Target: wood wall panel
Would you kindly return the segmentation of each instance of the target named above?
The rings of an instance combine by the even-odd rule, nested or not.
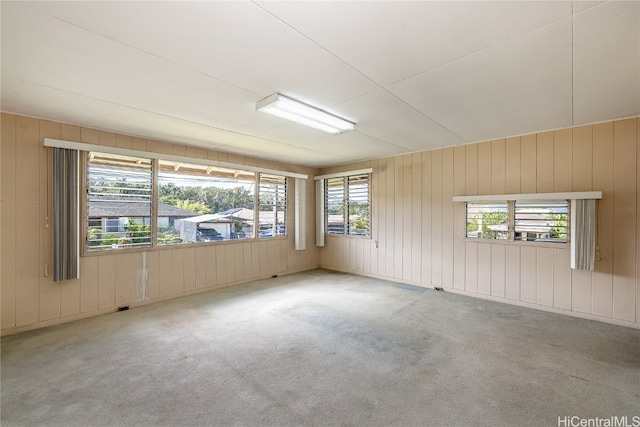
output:
[[[636,259],[635,255],[636,247],[636,212],[637,207],[636,168],[636,126],[635,119],[614,122],[614,209],[613,248],[614,256],[613,271],[614,275],[613,286],[613,314],[615,318],[635,321]]]
[[[189,292],[194,290],[196,281],[195,277],[196,273],[196,259],[195,248],[190,247],[184,249],[183,254],[183,269],[184,291]]]
[[[0,288],[1,310],[0,319],[3,328],[15,327],[16,318],[16,284],[17,274],[16,269],[17,257],[15,249],[17,236],[16,229],[17,216],[16,187],[16,136],[17,128],[15,116],[2,113],[1,117],[0,164],[0,210],[1,244],[0,253]]]
[[[81,261],[80,265],[81,273],[80,279],[81,283],[80,301],[81,311],[83,313],[88,313],[99,310],[99,257],[81,257]]]
[[[593,297],[592,280],[595,280],[600,273],[592,273],[588,271],[578,270],[571,270],[572,293],[571,302],[571,309],[578,312],[589,313],[593,313]],[[606,300],[611,301],[611,295],[608,295]]]
[[[251,245],[252,258],[253,262],[251,268],[251,275],[254,279],[260,277],[260,255],[261,257],[260,248],[260,244],[257,242],[252,242]],[[211,281],[210,286],[215,285]]]
[[[421,198],[422,192],[422,157],[420,153],[412,154],[411,163],[411,168],[412,174],[411,178],[412,186],[412,192],[411,196],[412,206],[411,222],[410,226],[411,250],[411,281],[418,283],[422,280],[422,222],[422,202]]]
[[[377,274],[381,277],[386,277],[386,254],[388,250],[387,240],[389,234],[386,229],[387,223],[387,205],[389,198],[387,195],[387,159],[378,159],[378,171],[377,175],[378,189],[378,199],[373,199],[371,205],[373,211],[377,211],[378,225],[378,230],[372,230],[376,233],[377,247],[375,252],[377,257]]]
[[[463,240],[465,236],[464,218],[466,211],[464,203],[454,203],[454,233],[453,242],[454,246],[453,285],[454,289],[464,290],[465,286],[465,250],[466,246]],[[465,176],[466,166],[466,151],[464,146],[456,146],[454,149],[454,175],[453,179],[454,185],[453,189],[454,195],[465,195],[466,191],[466,181]],[[424,211],[422,215],[427,215]]]
[[[39,281],[41,270],[39,255],[40,248],[40,228],[41,220],[39,212],[40,183],[38,171],[34,171],[34,160],[39,159],[39,124],[37,119],[18,117],[16,124],[16,216],[16,243],[15,247],[16,255],[16,326],[26,325],[38,322],[39,318]]]
[[[428,285],[432,285],[432,271],[431,267],[432,263],[432,198],[432,157],[431,152],[423,152],[421,156],[422,162],[422,237],[421,272],[422,282]],[[382,189],[380,193],[382,198],[383,193]]]
[[[105,309],[115,307],[116,281],[116,277],[115,273],[116,269],[115,255],[110,254],[101,256],[98,259],[98,309]]]
[[[537,151],[536,162],[537,171],[536,169],[536,192],[553,192],[554,176],[554,136],[553,132],[545,132],[537,135],[536,144]]]
[[[224,247],[222,253],[224,254],[223,258],[225,259],[223,268],[226,272],[226,276],[223,282],[226,283],[232,283],[236,281],[236,265],[235,244],[233,245],[225,245],[229,247]],[[273,244],[272,247],[268,248],[268,252],[271,256],[270,265],[270,269],[269,273],[273,272],[277,268],[274,264],[280,261],[278,256],[275,253],[275,248]],[[219,256],[221,252],[219,247],[218,252]]]
[[[536,257],[537,261],[536,278],[536,303],[542,305],[552,307],[554,300],[554,249],[550,248],[537,248]]]
[[[536,135],[527,135],[520,138],[520,162],[521,166],[520,171],[520,193],[536,193],[537,183],[537,140]]]
[[[404,214],[406,207],[404,203],[406,196],[404,192],[403,171],[403,157],[396,157],[394,164],[395,168],[394,177],[394,195],[395,199],[394,208],[394,230],[393,234],[394,240],[394,245],[393,278],[398,279],[402,279],[403,275],[404,260],[403,241],[403,232]]]
[[[593,165],[593,126],[584,126],[573,129],[572,142],[572,191],[589,191],[594,190],[592,183]]]
[[[478,243],[466,242],[465,258],[466,262],[465,267],[465,289],[467,292],[478,293]]]
[[[208,284],[207,267],[207,247],[199,247],[195,249],[195,289],[201,289],[206,288]]]
[[[520,268],[521,265],[520,246],[507,246],[505,250],[506,254],[505,256],[506,260],[505,281],[505,298],[513,300],[520,300],[521,277]]]
[[[554,289],[554,295],[553,299],[554,307],[566,310],[572,310],[572,300],[573,296],[572,291],[572,271],[570,267],[570,250],[564,249],[554,249],[554,259],[553,263],[554,267],[553,275]],[[587,276],[591,274],[586,271]]]
[[[401,173],[400,178],[401,186],[398,195],[401,202],[397,205],[401,213],[400,216],[402,219],[400,224],[402,228],[401,234],[402,242],[401,259],[402,270],[399,277],[406,281],[411,281],[412,265],[412,216],[413,212],[412,205],[413,184],[412,181],[412,155],[405,155],[398,158],[401,162]]]
[[[505,194],[506,188],[506,183],[505,179],[506,175],[506,144],[505,139],[501,139],[491,142],[491,194]]]
[[[491,245],[491,282],[490,295],[497,297],[504,298],[506,289],[506,245]]]
[[[471,144],[465,146],[465,176],[466,188],[465,195],[478,195],[478,144]]]
[[[146,286],[146,290],[143,292],[145,299],[152,299],[160,297],[160,271],[159,262],[160,264],[159,252],[155,251],[146,252],[147,277]]]
[[[553,192],[565,192],[572,191],[573,185],[573,142],[572,144],[573,132],[572,128],[553,132]]]
[[[521,264],[520,293],[520,300],[526,302],[537,304],[537,272],[538,268],[537,257],[537,247],[523,246],[521,249],[520,266]]]
[[[252,248],[251,244],[243,244],[238,247],[241,249],[241,263],[240,263],[242,271],[242,275],[241,277],[243,281],[251,280],[254,276],[252,275],[253,255]],[[186,267],[184,271],[187,271]]]
[[[435,150],[432,152],[431,173],[431,196],[432,216],[431,239],[432,246],[431,251],[431,284],[435,286],[442,286],[442,244],[443,236],[442,232],[443,216],[443,196],[442,192],[443,170],[443,154],[442,150]]]
[[[603,192],[603,198],[598,203],[598,235],[597,239],[598,253],[595,269],[592,278],[592,292],[593,296],[592,313],[600,316],[613,317],[613,204],[614,192],[613,169],[614,165],[613,156],[613,123],[604,123],[593,126],[593,187]]]
[[[401,249],[395,247],[395,237],[397,234],[395,228],[396,223],[395,218],[395,206],[396,200],[395,187],[395,163],[398,159],[393,157],[387,159],[386,166],[387,184],[386,225],[385,225],[387,233],[385,257],[385,262],[386,276],[390,278],[394,278],[395,266],[394,268],[395,255],[395,251]]]
[[[443,175],[442,198],[443,211],[442,222],[442,285],[446,287],[453,287],[454,258],[454,205],[452,199],[454,192],[454,153],[452,148],[447,148],[443,150]]]
[[[478,244],[478,258],[477,256],[478,281],[477,285],[478,293],[486,295],[491,295],[491,263],[492,245],[486,244]]]
[[[372,233],[369,249],[370,267],[366,267],[367,260],[365,255],[365,270],[368,274],[379,275],[378,263],[378,249],[376,243],[380,238],[380,209],[376,209],[373,203],[379,203],[381,199],[380,194],[380,173],[373,173],[371,179],[371,197],[370,204],[371,226],[370,232]],[[380,171],[379,159],[372,162],[372,168],[376,171]],[[308,191],[308,195],[313,193]]]
[[[118,307],[128,305],[133,299],[134,280],[133,259],[137,254],[120,253],[115,255],[115,305]]]
[[[523,192],[521,189],[521,141],[520,137],[513,137],[511,138],[507,138],[505,142],[505,154],[506,158],[505,163],[505,190],[506,194],[517,194]]]
[[[477,188],[478,194],[493,194],[491,189],[492,183],[492,142],[483,142],[483,143],[478,144],[477,173],[477,182],[478,180]]]

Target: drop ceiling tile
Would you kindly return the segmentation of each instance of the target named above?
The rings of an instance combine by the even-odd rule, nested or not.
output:
[[[266,128],[271,124],[266,118],[255,114],[255,103],[259,97],[252,93],[191,70],[134,49],[23,7],[18,7],[10,12],[3,23],[3,32],[22,35],[15,40],[3,38],[3,75],[12,77],[19,76],[23,80],[101,100],[194,123],[242,132],[249,132]],[[23,51],[41,51],[40,55],[24,56]]]
[[[259,4],[381,85],[388,85],[501,42],[571,15],[571,2],[540,2],[536,1],[500,2],[479,1],[475,2],[426,2],[345,2],[341,1],[301,2],[267,1]]]
[[[164,141],[180,143],[213,149],[238,138],[237,134],[224,131],[214,128],[122,106],[112,104],[54,89],[3,77],[1,82],[2,88],[1,102],[3,111],[31,116],[93,128]],[[46,98],[46,104],[39,101]]]
[[[386,90],[381,89],[334,106],[349,117],[357,117],[357,131],[384,141],[392,143],[409,151],[420,151],[440,147],[457,145],[467,142],[428,117],[413,108]]]
[[[583,0],[573,0],[573,13],[575,14],[582,11],[604,3],[610,0],[599,0],[595,1]]]
[[[346,158],[350,161],[357,161],[406,153],[410,151],[405,148],[377,138],[361,133],[357,130],[335,135],[329,134],[292,123],[288,123],[261,133],[263,137],[284,143],[326,153],[331,153],[342,158]]]
[[[574,53],[574,112],[576,125],[640,114],[640,2],[631,2],[617,1],[607,3],[594,7],[576,15],[574,21],[575,42]]]
[[[264,159],[299,165],[314,167],[321,167],[329,164],[342,163],[346,163],[350,161],[348,157],[344,157],[339,154],[305,148],[295,145],[288,144],[265,138],[251,137],[246,136],[238,139],[231,143],[219,148],[221,150]]]
[[[545,27],[422,74],[389,87],[390,91],[443,126],[469,141],[478,141],[513,135],[525,134],[541,130],[561,128],[571,125],[572,66],[571,59],[571,19],[565,19]]]
[[[200,72],[263,97],[279,90],[308,101],[329,105],[375,89],[375,85],[355,70],[252,2],[39,2],[33,6],[47,13],[104,36]]]

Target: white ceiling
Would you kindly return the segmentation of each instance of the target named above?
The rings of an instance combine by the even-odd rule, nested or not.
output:
[[[310,166],[325,166],[640,115],[640,1],[530,1],[296,2],[1,2],[2,111],[10,112],[123,133]],[[356,131],[331,136],[254,111],[256,102],[278,91],[357,122]]]

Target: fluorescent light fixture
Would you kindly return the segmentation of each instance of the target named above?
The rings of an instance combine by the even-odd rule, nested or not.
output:
[[[280,94],[276,93],[256,103],[256,110],[271,114],[278,117],[310,127],[329,133],[336,134],[355,129],[355,124],[332,114]]]

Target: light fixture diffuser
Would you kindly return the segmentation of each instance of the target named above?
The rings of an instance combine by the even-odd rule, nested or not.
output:
[[[280,94],[276,93],[260,101],[256,105],[256,110],[271,114],[275,116],[332,134],[336,134],[355,129],[355,124],[344,119],[314,107]]]

